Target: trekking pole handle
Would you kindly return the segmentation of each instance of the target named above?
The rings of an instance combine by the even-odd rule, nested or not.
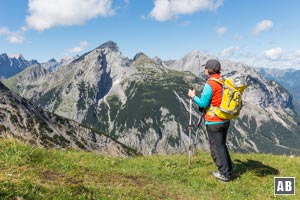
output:
[[[192,125],[192,98],[190,98],[189,101],[189,112],[190,116],[189,121],[189,129],[191,129]]]

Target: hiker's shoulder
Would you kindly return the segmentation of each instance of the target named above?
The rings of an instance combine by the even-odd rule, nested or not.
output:
[[[218,86],[217,87],[224,83],[224,79],[221,77],[210,77],[207,81],[208,84],[212,87]]]

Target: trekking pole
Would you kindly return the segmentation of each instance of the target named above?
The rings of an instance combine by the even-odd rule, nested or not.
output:
[[[200,127],[201,125],[201,123],[204,117],[205,113],[204,109],[201,114],[201,116],[198,121],[197,123],[197,127]]]
[[[189,124],[188,128],[189,130],[189,140],[188,144],[189,142],[188,153],[188,168],[190,168],[190,164],[191,160],[190,161],[191,153],[191,138],[192,122],[192,98],[190,98],[189,105],[190,103],[189,108],[190,117],[189,120]],[[193,87],[190,87],[191,90],[193,90]]]

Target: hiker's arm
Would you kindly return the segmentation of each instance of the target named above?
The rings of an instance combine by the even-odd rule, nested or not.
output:
[[[202,92],[201,97],[200,99],[198,96],[194,96],[193,101],[194,99],[194,101],[199,107],[203,108],[207,108],[209,106],[212,96],[212,89],[210,85],[206,83]]]

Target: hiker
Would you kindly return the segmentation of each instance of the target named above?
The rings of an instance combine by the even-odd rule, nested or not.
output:
[[[217,79],[222,80],[220,73],[221,69],[221,65],[219,61],[215,59],[211,59],[206,62],[205,67],[205,74],[208,78],[201,95],[201,97],[195,96],[195,90],[189,88],[188,95],[199,107],[199,111],[204,110],[205,114],[204,118],[210,146],[210,150],[212,158],[214,162],[218,168],[218,172],[212,172],[212,176],[220,180],[225,181],[229,181],[233,171],[232,166],[232,162],[228,150],[226,143],[227,134],[230,124],[230,120],[224,120],[216,116],[211,110],[213,107],[217,107],[221,104],[222,96],[222,85],[215,81],[210,79]]]

